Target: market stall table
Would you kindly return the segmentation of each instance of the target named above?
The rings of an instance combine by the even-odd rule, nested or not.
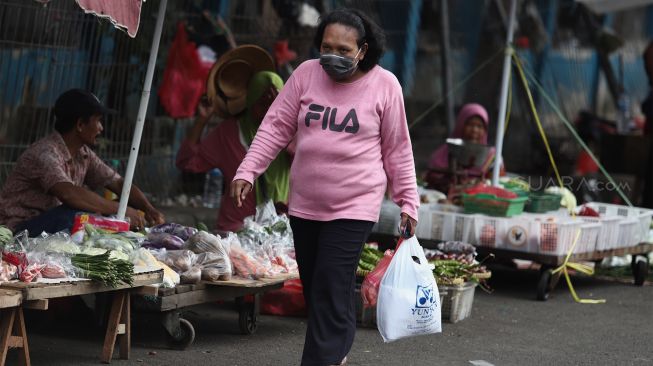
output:
[[[219,281],[213,282],[203,281],[197,284],[187,285],[179,285],[174,288],[160,288],[157,295],[153,297],[148,296],[139,298],[135,303],[137,309],[142,310],[162,313],[162,324],[168,334],[172,348],[183,350],[193,343],[195,336],[195,331],[192,324],[187,320],[181,317],[180,310],[186,307],[220,301],[236,300],[239,314],[239,326],[242,334],[253,334],[256,330],[260,304],[260,295],[271,290],[282,288],[285,281],[298,278],[298,274],[284,274],[275,277],[256,280],[238,278],[234,278],[228,281]],[[254,298],[253,302],[248,302],[245,298],[250,295]]]
[[[9,348],[20,348],[19,361],[19,365],[30,365],[30,360],[23,313],[21,305],[23,298],[21,292],[12,290],[0,290],[0,347],[1,351],[0,360],[0,365],[4,365],[6,360],[7,355]]]
[[[114,291],[114,295],[101,356],[102,363],[109,363],[113,356],[116,340],[119,342],[120,359],[129,359],[131,340],[130,296],[132,292],[137,293],[152,293],[148,285],[161,283],[163,278],[163,271],[159,269],[140,269],[134,274],[133,285],[127,285],[123,284],[113,288],[88,279],[64,279],[50,280],[42,279],[38,282],[27,283],[21,282],[7,282],[0,284],[0,288],[4,290],[12,290],[20,294],[23,304],[32,304],[31,307],[42,310],[47,310],[48,300],[54,298],[60,298]],[[27,347],[27,339],[21,310],[17,311],[20,330],[24,339],[24,353],[27,360],[26,364],[29,364],[29,357]],[[3,338],[5,335],[5,318],[3,313],[2,323],[3,327]],[[4,356],[1,361],[4,366]],[[14,322],[14,328],[18,327]]]

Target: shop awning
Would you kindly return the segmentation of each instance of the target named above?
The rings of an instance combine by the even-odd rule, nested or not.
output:
[[[75,0],[77,3],[86,13],[95,15],[99,17],[108,19],[116,28],[126,32],[132,39],[136,36],[139,26],[141,9],[143,0]],[[46,4],[52,0],[35,0],[40,3]]]

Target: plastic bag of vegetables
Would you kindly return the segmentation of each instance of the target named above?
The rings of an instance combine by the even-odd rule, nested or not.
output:
[[[189,238],[184,247],[184,248],[192,251],[197,254],[201,253],[210,252],[219,254],[223,256],[228,257],[228,245],[222,242],[220,238],[205,231],[200,231],[196,233],[196,234]]]
[[[232,275],[232,268],[231,261],[228,256],[213,252],[205,252],[197,255],[196,265],[201,267],[202,275],[202,279],[209,281],[230,280]]]
[[[261,225],[269,226],[274,224],[277,220],[278,216],[273,201],[269,200],[264,203],[257,206],[256,209],[256,214],[254,218],[255,222]]]
[[[106,250],[119,252],[124,255],[128,257],[132,254],[135,249],[136,249],[133,243],[128,239],[122,236],[114,234],[106,234],[100,235],[93,236],[84,242],[84,247],[90,247],[106,249]]]
[[[196,264],[197,260],[197,255],[189,250],[161,250],[151,253],[160,261],[164,263],[171,268],[176,272],[180,274],[184,273],[190,270]]]
[[[181,249],[185,245],[184,240],[174,234],[158,232],[150,232],[147,237],[147,239],[143,242],[142,246],[146,248],[160,249],[163,248],[170,250],[177,250]]]
[[[4,282],[12,280],[17,278],[18,274],[18,267],[10,263],[3,261],[0,264],[0,282]]]
[[[141,248],[134,252],[133,259],[133,263],[135,267],[139,267],[158,268],[163,269],[163,287],[172,288],[180,283],[180,277],[178,273],[173,270],[166,264],[156,259],[149,249]]]
[[[41,268],[40,275],[45,278],[57,278],[74,277],[76,272],[74,267],[71,262],[70,258],[67,254],[59,253],[33,252],[27,252],[27,258],[29,263],[38,265]]]
[[[202,277],[202,272],[201,267],[197,266],[192,266],[189,270],[184,272],[180,274],[180,283],[183,284],[193,284],[198,283],[201,281]]]
[[[26,249],[29,251],[52,253],[57,253],[71,255],[77,254],[81,252],[80,246],[71,239],[70,235],[64,232],[60,232],[50,235],[44,234],[29,241]]]
[[[173,223],[167,223],[155,226],[150,229],[149,233],[162,233],[174,235],[184,241],[187,240],[199,231],[195,228],[191,227],[187,227],[179,224]]]
[[[22,272],[28,265],[25,249],[29,242],[29,238],[27,230],[24,230],[13,237],[11,241],[4,246],[2,253],[2,260],[13,265],[17,267],[17,273],[19,277]]]

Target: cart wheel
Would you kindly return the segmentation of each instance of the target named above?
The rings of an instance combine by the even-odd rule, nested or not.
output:
[[[174,334],[168,334],[168,340],[170,344],[171,348],[179,350],[184,350],[188,348],[194,341],[195,335],[195,331],[193,325],[187,319],[179,318],[179,331]]]
[[[644,283],[648,275],[649,269],[649,265],[647,260],[643,259],[637,259],[633,258],[633,262],[632,266],[634,279],[634,284],[637,286],[643,286]]]
[[[552,269],[544,269],[540,271],[540,275],[537,286],[537,290],[536,299],[540,301],[544,301],[548,300],[549,294],[551,290],[551,283],[553,275],[552,273]]]
[[[256,332],[257,328],[257,316],[254,304],[248,303],[244,303],[239,310],[239,325],[241,333],[246,335],[250,335]]]

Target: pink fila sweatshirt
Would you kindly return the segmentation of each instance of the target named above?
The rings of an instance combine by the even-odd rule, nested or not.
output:
[[[251,183],[262,174],[276,155],[296,136],[296,151],[291,169],[289,204],[289,214],[300,218],[319,221],[346,219],[378,221],[382,201],[388,185],[393,200],[404,212],[416,220],[419,202],[412,148],[405,113],[401,86],[393,74],[378,65],[352,84],[332,81],[322,69],[318,60],[310,60],[303,63],[295,70],[267,113],[245,158],[238,169],[234,179],[242,179]]]

